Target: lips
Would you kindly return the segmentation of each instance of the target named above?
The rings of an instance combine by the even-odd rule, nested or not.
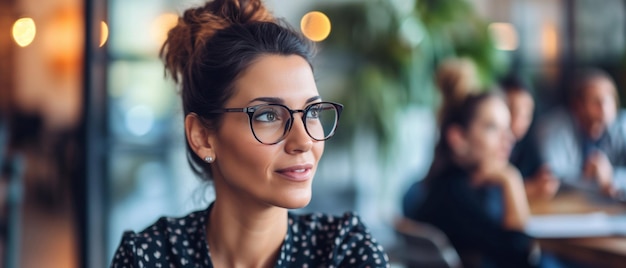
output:
[[[275,171],[277,173],[290,180],[295,181],[305,181],[309,179],[310,179],[312,171],[313,165],[309,164],[305,164],[301,165],[296,165],[281,169]]]

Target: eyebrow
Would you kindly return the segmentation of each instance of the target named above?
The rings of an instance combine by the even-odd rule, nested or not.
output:
[[[254,99],[249,102],[250,103],[257,101],[259,101],[269,103],[274,103],[283,104],[285,103],[283,99],[275,97],[260,97]],[[320,96],[314,96],[306,100],[306,103],[309,103],[318,100],[322,99],[321,98]]]

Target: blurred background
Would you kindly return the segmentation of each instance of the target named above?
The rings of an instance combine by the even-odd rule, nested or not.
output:
[[[181,106],[175,85],[165,78],[158,52],[168,30],[176,21],[177,13],[202,1],[148,0],[49,0],[1,0],[0,5],[0,161],[2,168],[0,187],[0,259],[5,267],[107,267],[124,230],[141,230],[163,215],[180,216],[205,207],[213,199],[210,185],[204,185],[191,173],[185,157]],[[613,74],[623,97],[626,41],[626,4],[621,0],[424,0],[265,0],[270,9],[299,30],[302,16],[311,11],[322,11],[331,21],[330,35],[318,41],[319,53],[315,65],[318,87],[325,99],[343,103],[345,107],[337,136],[328,142],[315,179],[312,204],[301,210],[335,213],[351,210],[358,212],[381,243],[392,250],[397,240],[393,230],[393,218],[400,214],[400,200],[409,185],[424,176],[430,164],[436,135],[436,112],[440,99],[433,80],[437,64],[449,57],[469,58],[476,66],[480,85],[488,88],[500,77],[510,72],[518,73],[532,84],[540,113],[562,103],[566,82],[575,67],[593,65]]]

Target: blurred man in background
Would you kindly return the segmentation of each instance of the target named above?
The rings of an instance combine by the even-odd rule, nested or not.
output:
[[[615,196],[618,189],[624,189],[626,185],[626,121],[626,117],[618,113],[618,96],[615,84],[610,76],[602,71],[593,69],[579,72],[575,77],[568,100],[569,108],[556,111],[545,118],[540,125],[539,134],[542,153],[548,164],[551,171],[566,184],[585,187],[598,187],[605,194]]]

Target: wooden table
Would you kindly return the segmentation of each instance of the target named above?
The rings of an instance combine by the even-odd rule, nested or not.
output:
[[[613,237],[598,237],[555,239],[538,239],[541,245],[543,250],[567,259],[587,264],[591,264],[594,267],[626,267],[626,237],[615,236]],[[532,214],[536,215],[555,214],[573,214],[597,212],[604,212],[612,214],[626,213],[626,204],[615,202],[606,198],[594,197],[587,193],[570,191],[559,193],[552,201],[538,201],[530,202],[530,207]]]

